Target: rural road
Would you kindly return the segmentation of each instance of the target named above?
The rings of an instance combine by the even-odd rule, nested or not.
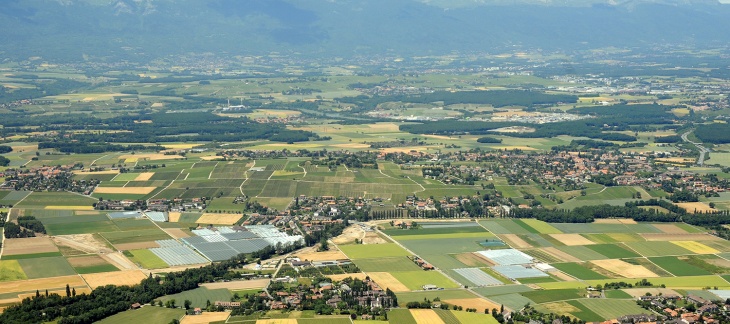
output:
[[[710,150],[706,148],[700,143],[694,142],[688,139],[688,135],[693,131],[691,130],[690,130],[681,135],[682,140],[686,142],[690,143],[697,147],[700,152],[700,155],[696,163],[700,166],[703,166],[705,158],[705,155],[710,152]]]

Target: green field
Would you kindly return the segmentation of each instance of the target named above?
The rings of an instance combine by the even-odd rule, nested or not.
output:
[[[56,257],[61,256],[63,255],[59,252],[47,252],[43,253],[28,254],[12,255],[3,255],[2,258],[4,260],[15,260],[30,259],[48,257]]]
[[[486,234],[488,233],[485,229],[480,226],[449,226],[447,227],[426,228],[412,229],[389,229],[383,230],[383,233],[393,236],[427,235],[446,234],[469,233],[481,233]],[[422,225],[429,223],[418,223]],[[474,224],[472,221],[468,224]]]
[[[419,255],[424,254],[450,254],[479,251],[486,249],[478,244],[483,239],[471,238],[466,238],[434,239],[424,239],[400,241],[400,243],[410,250]]]
[[[707,275],[711,274],[710,272],[698,267],[697,267],[674,256],[668,256],[664,257],[653,257],[649,258],[649,260],[665,270],[671,273],[676,276],[686,276]]]
[[[342,245],[338,246],[349,258],[354,259],[379,258],[390,257],[408,256],[409,254],[407,251],[401,248],[396,243],[387,243],[383,244],[370,244],[348,245]]]
[[[534,219],[521,219],[521,221],[528,226],[533,229],[538,233],[543,234],[558,234],[562,233],[561,231],[549,224],[545,222]]]
[[[138,323],[161,324],[168,324],[175,319],[179,320],[185,313],[185,309],[174,309],[159,307],[148,306],[135,310],[130,310],[111,316],[96,323],[103,324],[119,324]]]
[[[551,265],[560,270],[570,275],[579,279],[584,280],[602,279],[606,278],[606,277],[594,271],[589,268],[583,263],[556,263]]]
[[[21,280],[28,279],[27,275],[25,274],[21,266],[17,260],[8,260],[2,259],[4,260],[0,260],[0,282],[4,281],[8,281]]]
[[[518,310],[523,308],[526,304],[535,305],[534,301],[531,300],[517,293],[513,293],[509,294],[505,294],[488,297],[495,302],[513,310]]]
[[[112,244],[120,244],[129,243],[146,242],[160,240],[171,239],[171,237],[165,232],[157,228],[129,231],[105,232],[100,234],[107,240]]]
[[[72,275],[76,274],[76,272],[65,258],[59,256],[55,257],[47,257],[31,259],[22,259],[18,261],[23,270],[29,279],[43,278]]]
[[[570,312],[575,316],[585,321],[601,321],[605,320],[603,317],[595,312],[587,306],[577,300],[573,300],[566,302],[570,305],[580,310],[576,312]]]
[[[446,290],[428,291],[402,292],[397,294],[399,304],[403,306],[409,302],[417,301],[422,302],[424,299],[433,300],[437,297],[442,300],[453,299],[459,299],[476,298],[477,296],[465,290],[461,289],[444,289]]]
[[[429,284],[435,285],[441,288],[456,288],[460,286],[440,273],[435,271],[431,271],[417,270],[418,271],[391,272],[392,275],[408,288],[412,290],[423,290],[422,286]]]
[[[676,255],[680,255],[695,254],[690,251],[679,246],[669,242],[657,241],[650,241],[648,242],[632,242],[626,243],[626,245],[637,252],[646,257]]]
[[[477,313],[468,312],[460,311],[450,311],[459,321],[459,323],[466,324],[476,323],[493,324],[498,324],[499,322],[490,315],[488,315]],[[446,324],[450,324],[447,321]],[[441,316],[441,314],[438,315]]]
[[[110,272],[119,271],[119,269],[113,265],[109,264],[105,264],[103,265],[99,265],[83,267],[74,267],[75,271],[79,274],[86,274],[95,273]]]
[[[528,298],[536,303],[543,303],[557,301],[568,300],[582,298],[585,296],[585,289],[554,289],[550,290],[538,290],[520,293],[525,297]]]
[[[191,307],[196,307],[205,308],[208,300],[212,303],[216,301],[230,301],[232,294],[228,289],[214,289],[210,290],[204,287],[200,287],[195,289],[171,295],[167,295],[159,298],[163,303],[169,300],[175,299],[177,306],[182,306],[185,300],[191,300]]]
[[[598,244],[594,245],[586,245],[585,247],[603,255],[610,259],[627,258],[640,257],[640,255],[626,248],[621,244]]]
[[[707,275],[703,276],[668,277],[654,278],[645,278],[656,286],[663,284],[670,288],[677,288],[700,289],[708,286],[712,287],[716,286],[721,287],[726,287],[720,289],[726,289],[730,287],[730,283],[721,277],[714,275]],[[602,285],[608,283],[617,281],[614,279],[606,279],[602,280],[589,280],[584,282],[588,285],[594,286],[600,284]],[[640,279],[632,279],[632,281],[637,281]]]
[[[395,235],[391,236],[394,240],[401,241],[418,240],[431,239],[435,240],[440,239],[465,238],[473,238],[477,241],[496,237],[495,235],[485,231],[480,232],[460,233],[436,234],[410,235]]]
[[[166,263],[156,255],[147,249],[139,249],[137,250],[131,250],[127,252],[133,256],[130,258],[132,261],[140,264],[140,266],[146,269],[153,269],[164,268],[168,267],[167,263]]]
[[[422,269],[412,261],[406,257],[389,257],[385,258],[356,259],[354,262],[362,272],[379,272],[402,271],[417,271]]]
[[[390,323],[407,324],[418,324],[413,317],[408,309],[391,309],[388,313],[388,319]]]
[[[581,299],[579,302],[587,307],[605,320],[618,318],[622,315],[631,314],[650,314],[651,312],[638,306],[635,301],[631,300],[603,299]]]
[[[483,296],[494,296],[508,294],[526,292],[534,290],[526,285],[504,285],[506,286],[485,287],[473,288],[474,291]]]
[[[77,194],[64,192],[34,192],[17,205],[19,207],[37,206],[41,207],[50,206],[90,206],[98,200]]]

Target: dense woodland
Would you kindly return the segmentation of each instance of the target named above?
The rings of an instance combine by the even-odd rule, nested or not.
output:
[[[718,123],[703,125],[699,125],[694,132],[694,135],[703,142],[708,143],[717,144],[721,144],[730,143],[730,124]]]

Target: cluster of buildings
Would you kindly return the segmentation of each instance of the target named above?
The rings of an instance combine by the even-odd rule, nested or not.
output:
[[[13,168],[0,172],[0,178],[4,177],[5,181],[0,184],[0,190],[33,191],[66,191],[79,193],[89,195],[100,182],[98,179],[73,179],[73,171],[77,169],[77,166],[70,165],[66,166],[46,166],[24,170]]]

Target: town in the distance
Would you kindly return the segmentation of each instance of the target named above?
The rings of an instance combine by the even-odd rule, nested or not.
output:
[[[0,50],[0,323],[302,324],[641,323],[730,323],[730,47],[725,43],[701,43],[699,37],[692,42],[645,46],[602,46],[564,51],[515,43],[487,50],[424,51],[407,55],[395,50],[372,53],[355,46],[353,55],[324,55],[306,47],[252,54],[241,51],[183,51],[156,55],[142,47],[118,47],[105,56],[93,51],[69,58],[61,54],[76,50],[53,43],[56,52],[43,53],[32,44]],[[154,8],[168,8],[164,1],[113,1],[119,12],[107,22],[112,27],[127,8],[140,17],[153,17]],[[309,22],[307,11],[295,11],[290,18],[303,30],[280,29],[315,45],[335,40],[312,39],[322,26]],[[22,20],[46,17],[12,0],[0,17],[14,17],[19,32],[35,28]],[[234,17],[270,26],[264,2],[253,1],[263,13]],[[139,18],[129,28],[156,29],[166,23]],[[48,1],[59,8],[76,9],[85,1]],[[422,9],[444,5],[439,1],[407,1]],[[463,14],[462,9],[439,8],[438,14]],[[399,20],[425,13],[402,10]],[[229,5],[227,1],[212,1],[207,10]],[[117,43],[145,40],[121,36]],[[209,37],[229,37],[211,28]]]

